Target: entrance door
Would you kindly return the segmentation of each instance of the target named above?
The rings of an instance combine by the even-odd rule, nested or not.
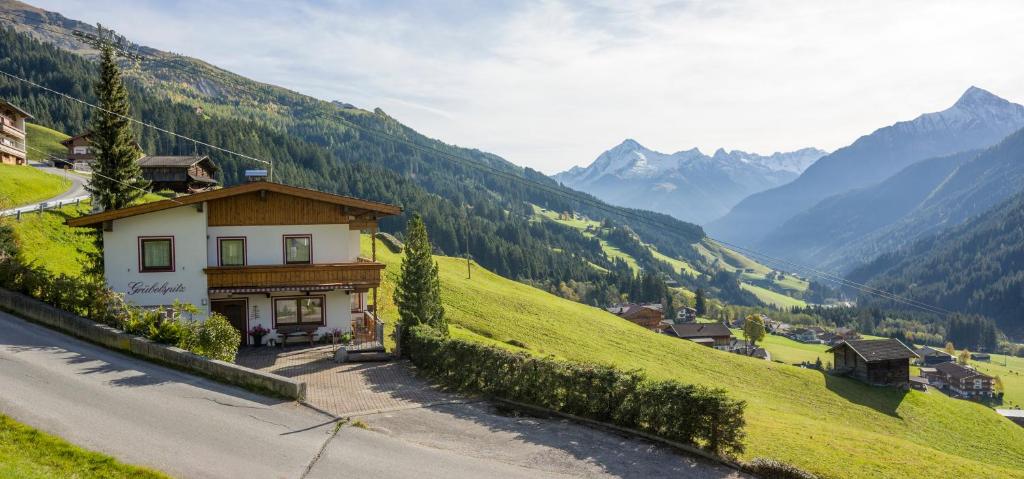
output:
[[[240,333],[242,345],[248,344],[247,321],[247,300],[242,299],[236,300],[223,300],[211,301],[211,311],[224,315],[229,321]]]

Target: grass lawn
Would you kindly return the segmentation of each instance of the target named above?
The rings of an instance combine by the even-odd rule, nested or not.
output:
[[[88,212],[90,208],[88,200],[78,206],[66,206],[58,210],[50,210],[39,213],[23,214],[20,221],[11,221],[16,239],[20,247],[18,253],[22,262],[40,264],[53,273],[74,276],[81,275],[85,252],[96,251],[87,228],[69,228],[63,224],[66,219],[79,216]]]
[[[69,136],[58,131],[47,128],[43,126],[30,123],[26,123],[26,130],[28,145],[43,151],[46,154],[29,149],[27,153],[29,160],[42,162],[49,159],[46,155],[62,158],[67,153],[67,149],[60,142],[66,140]]]
[[[65,192],[71,186],[71,182],[59,176],[42,172],[32,166],[0,165],[0,197],[6,197],[6,201],[2,206],[6,208],[30,204],[47,199]],[[33,124],[26,124],[28,145],[51,153],[58,150],[61,155],[66,150],[59,142],[68,137],[56,131]],[[26,152],[30,161],[39,161],[45,159],[45,155],[30,149]]]
[[[972,361],[968,363],[981,372],[993,376],[999,376],[1004,384],[1004,405],[999,407],[1024,406],[1024,358],[1003,355],[993,354],[991,362]]]
[[[640,368],[652,377],[725,388],[731,396],[748,401],[746,451],[743,458],[770,457],[789,462],[827,477],[877,478],[914,476],[923,471],[940,471],[940,477],[1024,478],[1024,429],[998,416],[990,409],[972,402],[954,400],[934,391],[903,393],[892,389],[870,387],[849,379],[823,375],[816,371],[724,353],[649,331],[596,308],[568,301],[475,267],[472,280],[466,278],[464,259],[437,257],[441,272],[442,298],[455,336],[517,350],[512,341],[533,353],[575,360],[610,364],[625,369]],[[401,257],[381,247],[377,258],[388,264],[380,294],[382,316],[390,326],[397,315],[390,297]],[[789,344],[791,357],[809,353]]]
[[[78,479],[95,478],[167,478],[163,474],[144,468],[123,464],[108,456],[79,448],[57,437],[34,429],[14,421],[6,416],[0,414],[0,477],[25,479],[74,478]]]
[[[828,346],[820,344],[807,344],[798,342],[782,336],[767,334],[757,345],[764,348],[771,354],[772,361],[779,361],[788,364],[799,364],[803,362],[814,363],[819,358],[824,362],[829,362],[833,359],[831,353],[824,353]],[[742,340],[743,334],[742,329],[732,329],[733,335]]]
[[[1,164],[0,169],[0,197],[6,197],[3,209],[35,203],[58,195],[68,190],[72,183],[63,177],[43,172],[33,166],[19,165],[11,165]]]
[[[806,302],[792,297],[751,284],[741,282],[741,288],[752,293],[761,301],[767,304],[771,304],[784,309],[788,309],[794,306],[798,306],[802,307],[806,306]]]

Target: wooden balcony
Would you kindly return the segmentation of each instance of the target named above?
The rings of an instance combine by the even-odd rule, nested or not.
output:
[[[270,291],[293,287],[297,290],[307,290],[342,289],[360,291],[379,286],[384,264],[370,261],[362,261],[353,263],[285,265],[233,266],[210,267],[203,269],[207,276],[208,288],[221,290],[240,288],[250,292]]]
[[[0,142],[0,152],[19,157],[23,158],[27,155],[23,145],[11,145],[6,143]]]
[[[6,123],[0,123],[0,133],[22,140],[24,140],[27,134],[22,130],[10,124]]]

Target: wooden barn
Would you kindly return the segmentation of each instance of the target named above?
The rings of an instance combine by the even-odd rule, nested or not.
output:
[[[843,341],[825,351],[834,353],[834,369],[837,373],[847,375],[869,384],[905,387],[909,386],[910,378],[910,360],[920,356],[897,339],[880,339],[878,340],[855,340]]]
[[[193,193],[206,190],[216,186],[218,182],[213,178],[217,168],[207,155],[200,156],[145,156],[138,161],[144,178],[152,183],[152,189],[156,191],[167,189],[181,193]]]

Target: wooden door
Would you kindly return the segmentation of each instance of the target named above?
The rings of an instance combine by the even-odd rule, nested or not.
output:
[[[211,301],[211,311],[224,315],[229,321],[240,333],[242,345],[248,344],[247,319],[247,300],[242,299],[236,300],[223,300]]]

